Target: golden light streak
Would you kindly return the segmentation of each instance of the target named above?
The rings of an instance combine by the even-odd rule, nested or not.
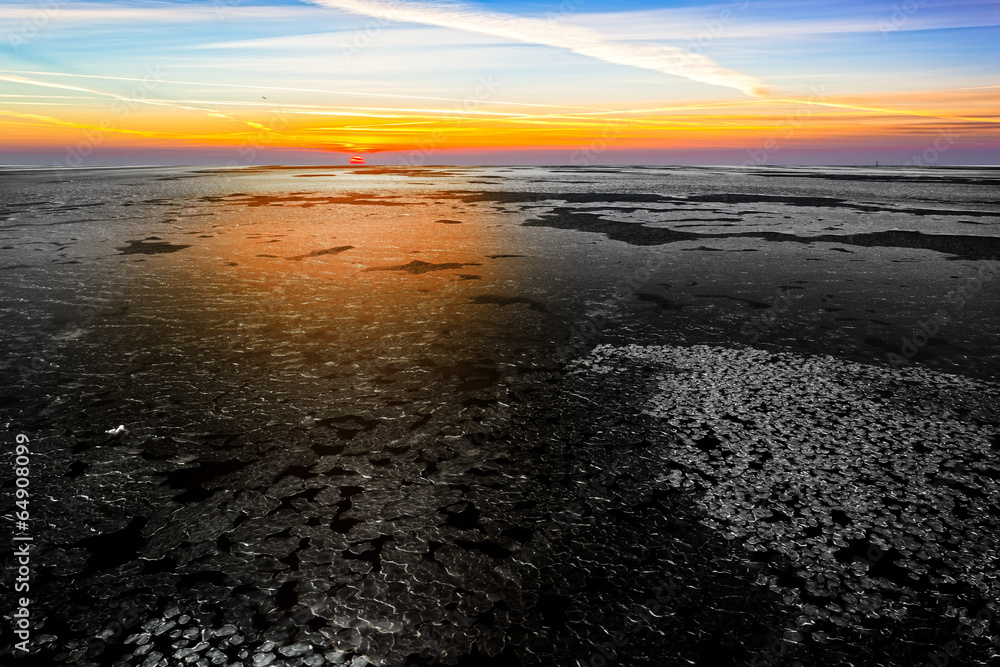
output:
[[[10,76],[0,75],[0,81],[5,81],[28,85],[75,90],[81,92],[86,92],[96,95],[105,96],[119,101],[142,104],[171,107],[181,109],[199,111],[248,125],[257,129],[269,129],[262,125],[249,121],[243,121],[234,117],[228,116],[212,109],[193,107],[165,101],[155,101],[144,98],[133,98],[91,89],[34,80],[18,76]]]
[[[348,91],[302,88],[265,86],[238,84],[198,82],[163,79],[156,79],[162,83],[168,83],[182,85],[235,88],[258,91],[263,90],[331,94],[436,101],[456,102],[465,103],[471,100],[457,98]],[[67,73],[0,69],[0,72],[19,74],[27,74],[132,81],[144,81],[148,80],[131,77],[121,77]],[[479,104],[488,104],[514,106],[547,108],[582,109],[590,109],[590,107],[571,106],[555,104],[544,104],[520,102],[512,102],[488,100],[475,100]]]
[[[839,108],[876,112],[888,115],[900,115],[975,122],[983,122],[1000,123],[1000,119],[983,118],[954,115],[941,112],[917,112],[898,109],[892,109],[828,102],[809,99],[774,99],[774,101]]]
[[[867,96],[860,95],[802,99],[793,96],[719,101],[695,101],[666,105],[625,104],[622,108],[564,107],[506,102],[510,110],[458,109],[431,105],[363,106],[300,104],[276,105],[262,101],[158,98],[138,99],[68,83],[48,82],[10,74],[0,76],[0,81],[80,93],[76,95],[5,94],[0,100],[0,132],[9,146],[62,147],[79,142],[79,132],[103,131],[106,147],[150,146],[236,148],[250,144],[278,151],[335,151],[352,152],[411,151],[430,141],[439,150],[504,149],[577,149],[610,132],[615,148],[652,150],[759,147],[767,139],[781,138],[782,146],[838,146],[850,141],[876,145],[898,145],[921,140],[946,127],[981,146],[1000,137],[1000,106],[992,87],[906,92]],[[113,100],[143,104],[113,129],[104,126],[101,105],[109,105]],[[35,114],[14,111],[16,105],[47,104],[51,113]],[[406,100],[427,98],[397,95]],[[806,107],[806,116],[795,114]]]

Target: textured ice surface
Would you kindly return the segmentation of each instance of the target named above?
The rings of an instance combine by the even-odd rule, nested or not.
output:
[[[982,665],[995,650],[996,624],[958,626],[995,599],[996,462],[997,284],[973,282],[997,238],[997,179],[991,170],[931,171],[658,169],[250,169],[5,171],[0,179],[1,418],[10,443],[18,432],[31,438],[34,644],[37,664],[404,665],[742,664],[922,664],[950,640],[961,641],[962,660]],[[886,362],[930,315],[947,306],[953,315],[902,370]]]
[[[1000,385],[915,368],[896,371],[819,356],[706,346],[675,347],[634,345],[620,348],[599,346],[587,357],[573,363],[574,373],[640,375],[654,390],[643,411],[658,420],[659,482],[666,488],[700,491],[697,506],[706,513],[702,523],[735,541],[773,570],[759,579],[800,611],[788,628],[796,636],[824,642],[904,627],[923,616],[930,627],[956,625],[951,619],[973,619],[985,608],[994,618],[1000,611],[997,579],[1000,529]]]

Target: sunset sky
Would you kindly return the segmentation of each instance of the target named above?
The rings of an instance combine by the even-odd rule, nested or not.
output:
[[[799,164],[1000,164],[1000,0],[942,0],[848,1],[744,0],[723,3],[583,0],[446,2],[396,0],[42,1],[0,3],[0,164],[87,166],[117,164],[346,164],[351,155],[362,152],[370,164]]]

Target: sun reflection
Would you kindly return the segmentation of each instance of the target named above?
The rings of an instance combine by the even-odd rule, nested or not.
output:
[[[540,326],[547,313],[515,300],[505,303],[490,295],[516,282],[512,260],[495,259],[507,250],[492,213],[438,195],[454,185],[446,175],[431,185],[413,184],[403,170],[361,172],[351,181],[356,189],[362,176],[372,184],[363,195],[337,183],[342,170],[274,170],[263,188],[201,196],[187,218],[172,223],[172,232],[158,235],[162,242],[191,245],[180,252],[149,258],[136,278],[136,291],[169,292],[147,300],[157,304],[168,298],[183,323],[161,327],[158,345],[168,349],[171,341],[201,330],[211,355],[230,355],[237,366],[268,364],[271,375],[323,379],[326,390],[383,392],[397,389],[419,393],[420,379],[435,368],[455,366],[454,351],[463,346],[470,357],[464,361],[491,368],[493,352],[508,341],[507,331]],[[358,357],[376,360],[364,368],[390,374],[385,378],[354,376]],[[470,341],[480,341],[479,351],[468,349]],[[392,195],[370,193],[384,191],[391,182]]]

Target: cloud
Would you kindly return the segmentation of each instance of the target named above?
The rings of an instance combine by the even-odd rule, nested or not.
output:
[[[116,94],[73,85],[48,82],[10,74],[0,74],[0,80],[11,83],[88,93],[92,95],[101,96],[123,102],[173,108],[182,110],[195,111],[243,124],[256,129],[270,129],[255,122],[240,119],[222,113],[214,109],[190,106],[166,100],[155,100],[145,97],[127,97]],[[144,80],[153,87],[163,81],[157,77]],[[91,77],[95,78],[114,78],[112,77]],[[0,72],[9,72],[9,70],[0,70]],[[147,91],[143,90],[143,96]]]
[[[243,6],[235,0],[220,0],[201,4],[169,5],[165,4],[122,6],[112,3],[55,2],[11,3],[0,7],[0,21],[36,23],[43,19],[57,21],[65,25],[81,24],[146,23],[162,23],[199,22],[229,18],[273,20],[299,18],[303,15],[300,7]]]
[[[374,92],[349,91],[295,87],[286,87],[190,81],[156,78],[159,83],[214,88],[216,93],[229,89],[239,89],[259,91],[282,91],[336,95],[392,98],[404,100],[423,100],[465,103],[467,99],[448,97],[412,95]],[[136,81],[145,82],[149,80],[132,77],[93,75],[45,71],[0,69],[0,75],[21,75],[25,74],[77,78],[122,81]],[[50,84],[23,77],[0,76],[0,81],[6,81],[89,92],[93,94],[118,97],[112,94],[59,84]],[[482,100],[481,104],[523,107],[534,107],[554,109],[584,109],[588,107],[520,102]]]
[[[725,26],[724,36],[718,34],[719,40],[774,39],[805,41],[814,40],[816,35],[881,34],[888,23],[892,32],[921,31],[1000,26],[1000,15],[994,2],[992,10],[984,3],[964,3],[958,0],[938,5],[929,3],[916,12],[905,15],[905,21],[893,20],[893,12],[899,9],[886,4],[852,5],[850,12],[834,4],[811,4],[753,0],[753,11],[739,14],[738,19]],[[593,13],[580,13],[572,18],[575,24],[601,30],[608,39],[646,40],[674,40],[688,45],[700,33],[704,33],[713,19],[726,9],[737,6],[736,2],[727,5],[676,7]]]
[[[757,97],[767,93],[766,85],[755,77],[723,67],[704,55],[693,53],[682,48],[653,43],[613,41],[599,31],[546,19],[530,18],[480,10],[460,5],[422,2],[401,2],[381,0],[309,0],[315,4],[387,21],[416,23],[485,34],[527,43],[545,45],[564,49],[610,63],[651,70],[704,83],[737,89]]]

